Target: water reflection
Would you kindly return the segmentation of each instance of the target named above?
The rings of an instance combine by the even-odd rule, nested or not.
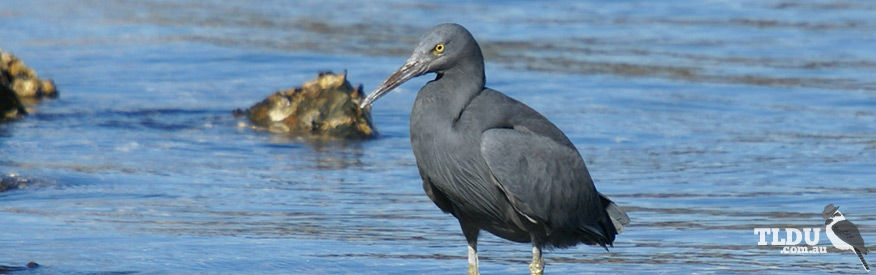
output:
[[[363,167],[362,158],[364,154],[362,143],[368,141],[331,139],[318,137],[298,136],[283,134],[271,134],[270,141],[273,147],[278,147],[289,146],[296,147],[296,144],[303,144],[309,146],[310,150],[305,153],[287,156],[291,158],[297,159],[303,158],[311,161],[313,166],[305,169],[328,170],[335,170],[358,169]]]

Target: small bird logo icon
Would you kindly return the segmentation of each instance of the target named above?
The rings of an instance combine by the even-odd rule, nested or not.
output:
[[[857,226],[849,221],[838,211],[838,207],[832,204],[828,204],[824,209],[822,214],[825,220],[826,233],[830,241],[836,249],[853,251],[859,258],[865,270],[869,272],[870,268],[863,256],[869,252],[868,248],[865,245]]]

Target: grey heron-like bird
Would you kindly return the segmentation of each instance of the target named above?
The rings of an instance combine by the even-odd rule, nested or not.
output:
[[[457,217],[468,244],[469,274],[478,274],[477,239],[481,229],[507,240],[532,243],[532,261],[529,267],[531,274],[542,274],[544,266],[541,250],[546,247],[564,248],[582,243],[591,245],[612,246],[615,237],[630,221],[626,214],[609,199],[597,191],[581,156],[575,147],[559,128],[530,107],[495,90],[485,87],[484,61],[479,45],[465,28],[457,24],[440,24],[424,35],[406,62],[371,93],[360,105],[365,108],[382,96],[411,78],[434,72],[437,78],[427,83],[418,93],[410,117],[410,135],[412,148],[426,193],[439,208]]]

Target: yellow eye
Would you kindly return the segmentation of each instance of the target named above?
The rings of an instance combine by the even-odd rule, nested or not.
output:
[[[442,53],[445,49],[445,48],[444,44],[438,44],[433,48],[434,52],[438,53]]]

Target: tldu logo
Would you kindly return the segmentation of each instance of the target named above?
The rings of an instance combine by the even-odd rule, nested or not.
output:
[[[785,246],[781,253],[790,253],[794,254],[809,253],[826,253],[826,247],[817,247],[818,242],[819,244],[821,228],[755,228],[754,233],[760,236],[759,242],[756,244],[761,245]],[[810,247],[802,246],[796,246],[805,240],[806,244]],[[767,243],[767,236],[772,236],[772,241]],[[783,230],[785,234],[781,234]]]
[[[763,245],[784,246],[781,253],[786,254],[814,254],[827,253],[827,246],[816,246],[819,242],[821,228],[754,228],[754,234],[759,236],[758,245]],[[824,207],[822,215],[825,219],[825,232],[834,247],[841,250],[848,250],[854,252],[859,258],[865,270],[869,272],[870,268],[864,258],[863,255],[869,252],[865,245],[857,227],[846,219],[832,203]],[[808,246],[796,246],[805,241]],[[768,243],[767,236],[770,236],[772,241]]]

